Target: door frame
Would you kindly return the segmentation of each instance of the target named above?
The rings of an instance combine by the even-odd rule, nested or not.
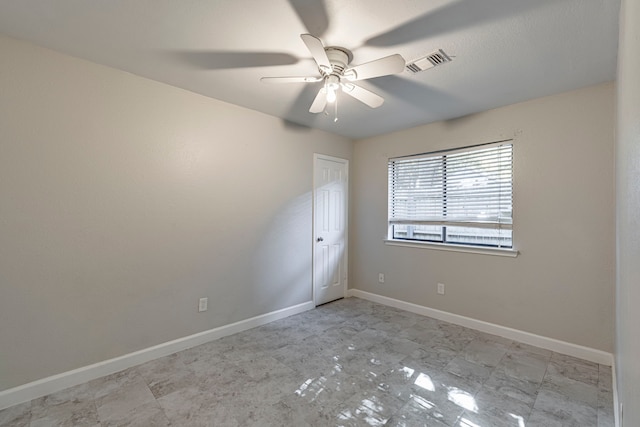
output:
[[[317,161],[321,159],[344,164],[346,170],[345,207],[345,217],[344,222],[345,226],[344,241],[344,273],[343,282],[344,286],[343,293],[343,299],[348,296],[348,257],[349,215],[349,188],[350,184],[349,169],[349,160],[333,156],[317,153],[313,153],[313,160],[312,183],[312,272],[312,302],[317,306],[315,289],[316,281],[315,271],[316,251],[316,183]]]

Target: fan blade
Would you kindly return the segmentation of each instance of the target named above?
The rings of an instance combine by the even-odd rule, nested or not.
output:
[[[344,74],[344,77],[351,81],[368,79],[403,72],[405,65],[405,61],[401,55],[395,54],[359,65],[347,70]]]
[[[326,91],[323,86],[319,91],[314,100],[309,110],[309,112],[314,113],[318,113],[323,112],[325,108],[327,103],[327,100]]]
[[[384,98],[370,91],[359,86],[348,83],[342,85],[343,92],[349,95],[372,108],[376,108],[381,106],[384,102]]]
[[[332,67],[330,62],[328,58],[321,40],[314,36],[309,34],[302,34],[301,37],[320,69],[328,73],[332,72]]]
[[[321,81],[323,77],[263,77],[259,80],[264,83],[276,84],[285,83],[309,83]]]

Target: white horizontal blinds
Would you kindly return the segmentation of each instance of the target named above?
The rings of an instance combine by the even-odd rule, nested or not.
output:
[[[501,143],[468,148],[463,150],[444,152],[413,157],[389,159],[389,224],[428,225],[449,225],[479,228],[510,229],[512,224],[512,174],[513,149],[511,143]]]
[[[446,155],[446,171],[445,176],[446,182],[444,219],[448,223],[472,223],[476,227],[484,226],[494,228],[511,228],[512,220],[512,144],[504,144],[470,151],[454,153]]]
[[[443,195],[444,185],[443,175],[444,167],[441,156],[425,158],[396,159],[389,162],[390,171],[389,176],[390,201],[389,206],[389,218],[395,223],[408,222],[413,223],[417,220],[435,220],[441,218],[444,205]]]

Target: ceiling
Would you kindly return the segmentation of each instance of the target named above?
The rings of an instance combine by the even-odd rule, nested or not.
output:
[[[285,125],[301,129],[317,128],[352,138],[362,138],[441,120],[448,120],[492,108],[616,79],[619,0],[182,0],[0,0],[0,32],[49,48],[281,118]],[[338,98],[338,123],[329,115],[307,112],[322,83],[270,85],[259,82],[262,76],[317,76],[318,69],[299,34],[310,32],[328,45],[342,46],[353,51],[352,66],[399,52],[408,62],[442,48],[454,61],[413,75],[409,72],[358,82],[363,87],[384,96],[385,104],[374,110],[343,94]]]

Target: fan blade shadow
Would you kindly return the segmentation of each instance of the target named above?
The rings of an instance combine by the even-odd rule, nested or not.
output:
[[[310,118],[314,122],[317,116],[309,112],[309,109],[321,86],[321,84],[305,84],[304,86],[291,105],[282,119],[284,127],[293,130],[299,130],[310,131],[312,127],[302,123],[309,121]]]
[[[388,47],[432,37],[502,19],[512,15],[521,14],[531,9],[559,1],[557,0],[539,0],[535,1],[525,0],[516,1],[512,0],[456,0],[441,7],[431,11],[415,19],[400,25],[393,29],[369,39],[363,43],[368,46],[383,47]]]
[[[197,69],[207,69],[205,70],[258,67],[285,65],[289,65],[297,63],[299,59],[287,53],[273,52],[241,52],[219,51],[204,51],[176,51],[171,53],[179,59]]]
[[[422,111],[433,113],[445,113],[458,107],[465,102],[458,98],[432,87],[426,86],[404,78],[392,75],[390,75],[367,81],[371,84],[398,98],[411,104]]]
[[[298,16],[306,28],[308,33],[318,37],[322,36],[328,28],[329,24],[327,12],[323,0],[288,0],[291,6]]]

